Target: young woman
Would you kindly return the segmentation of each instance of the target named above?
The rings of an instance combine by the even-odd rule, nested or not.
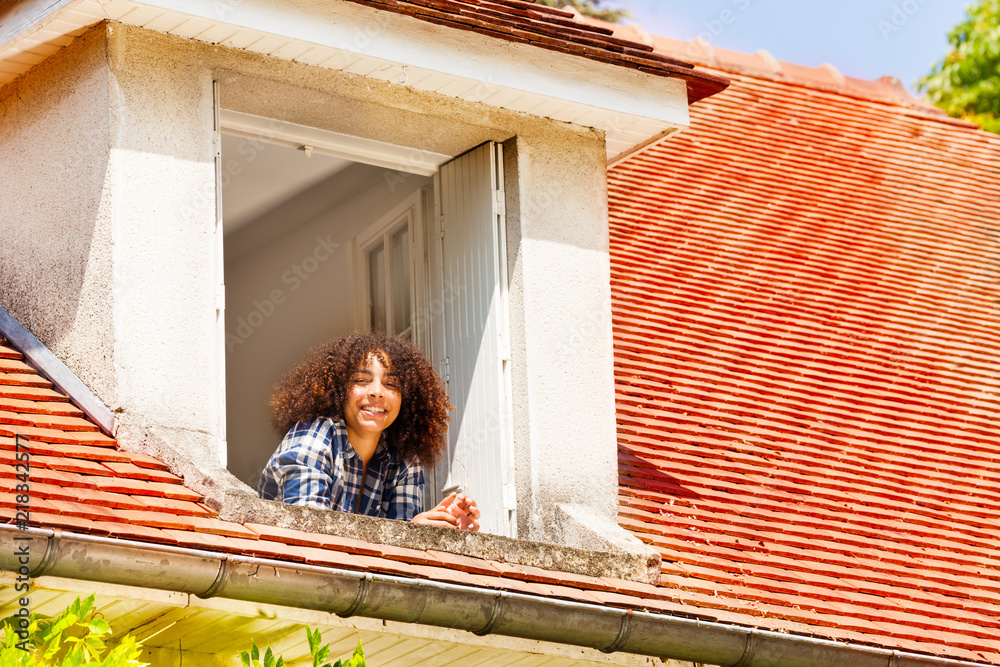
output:
[[[375,332],[334,339],[314,349],[303,363],[283,378],[271,400],[275,428],[286,434],[262,473],[259,488],[261,498],[320,508],[478,531],[480,513],[473,499],[453,492],[431,510],[422,512],[423,464],[432,464],[445,448],[449,406],[444,385],[422,353],[405,340]]]

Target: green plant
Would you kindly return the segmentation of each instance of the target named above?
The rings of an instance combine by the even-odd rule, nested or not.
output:
[[[321,634],[319,630],[313,630],[306,628],[308,643],[313,660],[312,667],[367,667],[361,642],[356,647],[352,656],[348,660],[338,659],[334,664],[329,661],[330,648],[329,644],[321,645]],[[251,640],[251,650],[239,653],[243,667],[285,667],[283,657],[274,655],[269,646],[262,655],[259,648],[253,640]]]
[[[979,0],[967,7],[965,20],[949,32],[948,39],[952,48],[946,57],[934,65],[932,72],[918,82],[919,89],[924,92],[927,100],[943,109],[951,116],[965,119],[980,125],[983,130],[1000,134],[1000,0]]]
[[[262,656],[255,642],[251,639],[251,650],[248,652],[243,650],[240,654],[241,662],[244,667],[284,667],[284,659],[280,656],[275,657],[269,646]]]
[[[53,618],[35,614],[11,616],[3,621],[4,640],[0,648],[0,667],[145,667],[148,663],[138,662],[142,645],[131,635],[127,635],[109,651],[102,637],[111,633],[111,627],[103,620],[95,617],[94,606],[96,596],[92,595],[81,601],[79,597],[57,616]]]

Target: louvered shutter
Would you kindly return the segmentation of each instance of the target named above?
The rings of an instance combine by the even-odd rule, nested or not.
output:
[[[431,314],[435,321],[432,352],[443,376],[447,378],[450,400],[457,408],[449,428],[449,452],[430,477],[435,500],[441,487],[462,483],[468,494],[476,499],[482,512],[481,525],[484,532],[513,536],[516,529],[508,332],[506,243],[501,145],[489,142],[443,165],[437,178],[438,224],[438,248],[440,273],[432,269],[432,289]]]

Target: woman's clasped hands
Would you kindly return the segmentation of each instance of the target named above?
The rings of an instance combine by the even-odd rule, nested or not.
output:
[[[464,530],[479,531],[479,525],[480,511],[472,498],[460,493],[453,492],[448,495],[436,506],[430,510],[417,515],[412,519],[413,523],[457,528]]]

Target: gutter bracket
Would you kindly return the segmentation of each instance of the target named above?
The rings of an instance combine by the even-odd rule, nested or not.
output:
[[[752,663],[755,651],[755,639],[758,633],[757,628],[751,628],[746,637],[746,642],[744,651],[740,659],[730,667],[749,667]]]
[[[888,662],[887,667],[898,667],[900,658],[899,652],[894,650],[891,654]]]
[[[50,568],[56,561],[56,553],[58,550],[57,540],[59,534],[53,530],[51,535],[46,536],[46,541],[45,550],[39,563],[36,568],[31,569],[31,578],[37,578],[45,575]]]
[[[599,649],[604,653],[609,654],[617,651],[627,642],[631,629],[631,621],[633,617],[633,610],[628,610],[622,615],[620,628],[618,634],[612,644],[605,648]]]
[[[340,618],[348,618],[354,615],[361,606],[367,596],[370,583],[375,579],[371,573],[367,573],[363,577],[359,578],[359,584],[357,592],[353,601],[345,611],[336,613]]]
[[[502,591],[497,594],[494,604],[491,616],[486,625],[482,629],[472,632],[478,636],[485,636],[493,632],[493,631],[500,622],[502,618],[505,606],[505,602],[509,595],[506,591]]]
[[[228,557],[222,557],[220,560],[220,565],[218,573],[214,582],[210,585],[208,589],[203,592],[195,594],[200,598],[207,599],[215,596],[218,592],[228,581],[231,568],[231,564]]]

